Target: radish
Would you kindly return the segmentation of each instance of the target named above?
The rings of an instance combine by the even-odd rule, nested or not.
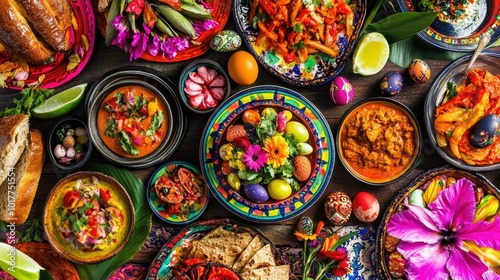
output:
[[[224,76],[220,74],[216,69],[205,66],[200,66],[194,71],[189,73],[184,85],[184,91],[189,100],[189,103],[192,107],[204,110],[216,107],[220,101],[224,99],[226,92],[226,80]]]

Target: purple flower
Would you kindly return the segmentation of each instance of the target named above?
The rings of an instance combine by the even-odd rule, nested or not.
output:
[[[120,14],[113,19],[112,24],[114,28],[118,31],[118,35],[113,39],[112,44],[115,45],[119,46],[120,48],[125,49],[127,41],[127,40],[131,38],[130,26],[128,21],[124,18],[123,14]]]
[[[160,41],[159,37],[155,34],[153,38],[154,39],[149,42],[147,49],[150,55],[155,56],[157,55],[159,51],[159,47]]]
[[[496,217],[492,222],[481,220],[473,224],[476,207],[474,195],[473,183],[463,177],[454,185],[439,192],[435,201],[428,205],[428,209],[417,206],[407,205],[408,209],[392,215],[387,227],[387,233],[401,240],[397,249],[408,261],[407,275],[409,279],[481,279],[483,274],[490,269],[478,256],[465,248],[465,242],[475,242],[478,246],[491,248],[495,250],[500,250],[500,239],[497,234],[500,230],[500,218]]]
[[[286,125],[286,121],[287,121],[285,116],[282,110],[280,113],[278,113],[276,120],[276,124],[278,132],[284,132],[285,130]]]
[[[249,169],[254,171],[256,172],[265,165],[268,159],[267,154],[262,148],[262,147],[256,144],[252,144],[254,145],[250,145],[243,156],[243,160],[242,160]]]
[[[145,33],[138,32],[134,33],[129,51],[130,55],[130,61],[140,58],[146,49],[148,45],[149,37],[146,33]]]
[[[174,37],[172,38],[168,38],[163,41],[160,41],[159,44],[160,49],[170,58],[168,59],[173,59],[177,54],[179,51],[183,51],[184,50],[189,46],[189,42],[186,38],[178,37]]]
[[[220,24],[216,21],[212,20],[197,20],[193,21],[193,26],[196,32],[198,37],[206,31],[217,27]]]

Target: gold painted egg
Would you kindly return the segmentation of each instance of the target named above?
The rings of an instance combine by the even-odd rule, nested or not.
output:
[[[237,50],[241,45],[242,41],[241,36],[240,38],[239,34],[234,31],[230,30],[224,30],[219,32],[211,39],[210,44],[211,49],[218,52],[229,52]]]

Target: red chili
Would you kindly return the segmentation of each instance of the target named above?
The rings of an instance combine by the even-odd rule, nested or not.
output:
[[[106,202],[111,198],[111,195],[109,190],[104,190],[100,188],[99,191],[100,196],[103,201]]]

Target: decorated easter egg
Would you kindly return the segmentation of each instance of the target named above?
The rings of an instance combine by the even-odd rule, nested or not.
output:
[[[349,103],[353,100],[354,96],[354,90],[352,85],[347,79],[343,77],[339,76],[335,77],[331,85],[330,90],[330,97],[334,102],[335,104],[340,105],[345,105]]]
[[[325,201],[324,206],[325,213],[330,222],[331,222],[335,225],[340,225],[344,224],[349,220],[352,210],[352,204],[351,200],[348,195],[342,192],[333,192],[327,197]]]
[[[235,31],[229,30],[222,30],[213,37],[210,42],[210,46],[214,51],[223,52],[229,52],[237,50],[241,45],[242,41],[241,37]]]
[[[399,243],[399,239],[391,235],[387,234],[385,239],[384,242],[384,248],[389,252],[391,252],[396,251],[397,247],[397,246]]]
[[[411,192],[409,199],[409,203],[412,205],[423,207],[423,208],[426,207],[426,204],[423,198],[424,193],[423,190],[419,189],[415,189],[415,190]]]
[[[360,221],[365,222],[372,222],[378,217],[380,209],[379,204],[376,198],[371,194],[367,192],[360,192],[353,198],[353,210],[354,214]]]
[[[396,278],[400,278],[404,276],[405,274],[405,266],[407,261],[404,258],[402,254],[396,251],[394,251],[389,255],[388,260],[388,265],[389,271],[392,276]]]
[[[387,96],[393,96],[399,93],[401,90],[403,86],[403,78],[399,72],[395,71],[390,71],[385,74],[382,78],[380,82],[380,88],[382,95]]]
[[[269,195],[266,189],[266,188],[259,184],[253,183],[255,184],[251,184],[245,185],[244,190],[245,195],[252,201],[258,203],[262,203],[268,200],[269,199]]]
[[[301,216],[297,224],[297,231],[305,235],[312,235],[313,233],[314,224],[312,219],[308,216]]]
[[[420,83],[424,83],[428,81],[430,77],[431,73],[430,67],[427,64],[427,63],[420,59],[414,59],[410,64],[408,68],[408,71],[411,78],[416,82]]]
[[[470,141],[471,145],[477,148],[484,148],[494,143],[497,139],[500,134],[500,119],[498,115],[494,114],[489,115],[485,116],[478,121],[473,127],[471,131],[470,137]]]

